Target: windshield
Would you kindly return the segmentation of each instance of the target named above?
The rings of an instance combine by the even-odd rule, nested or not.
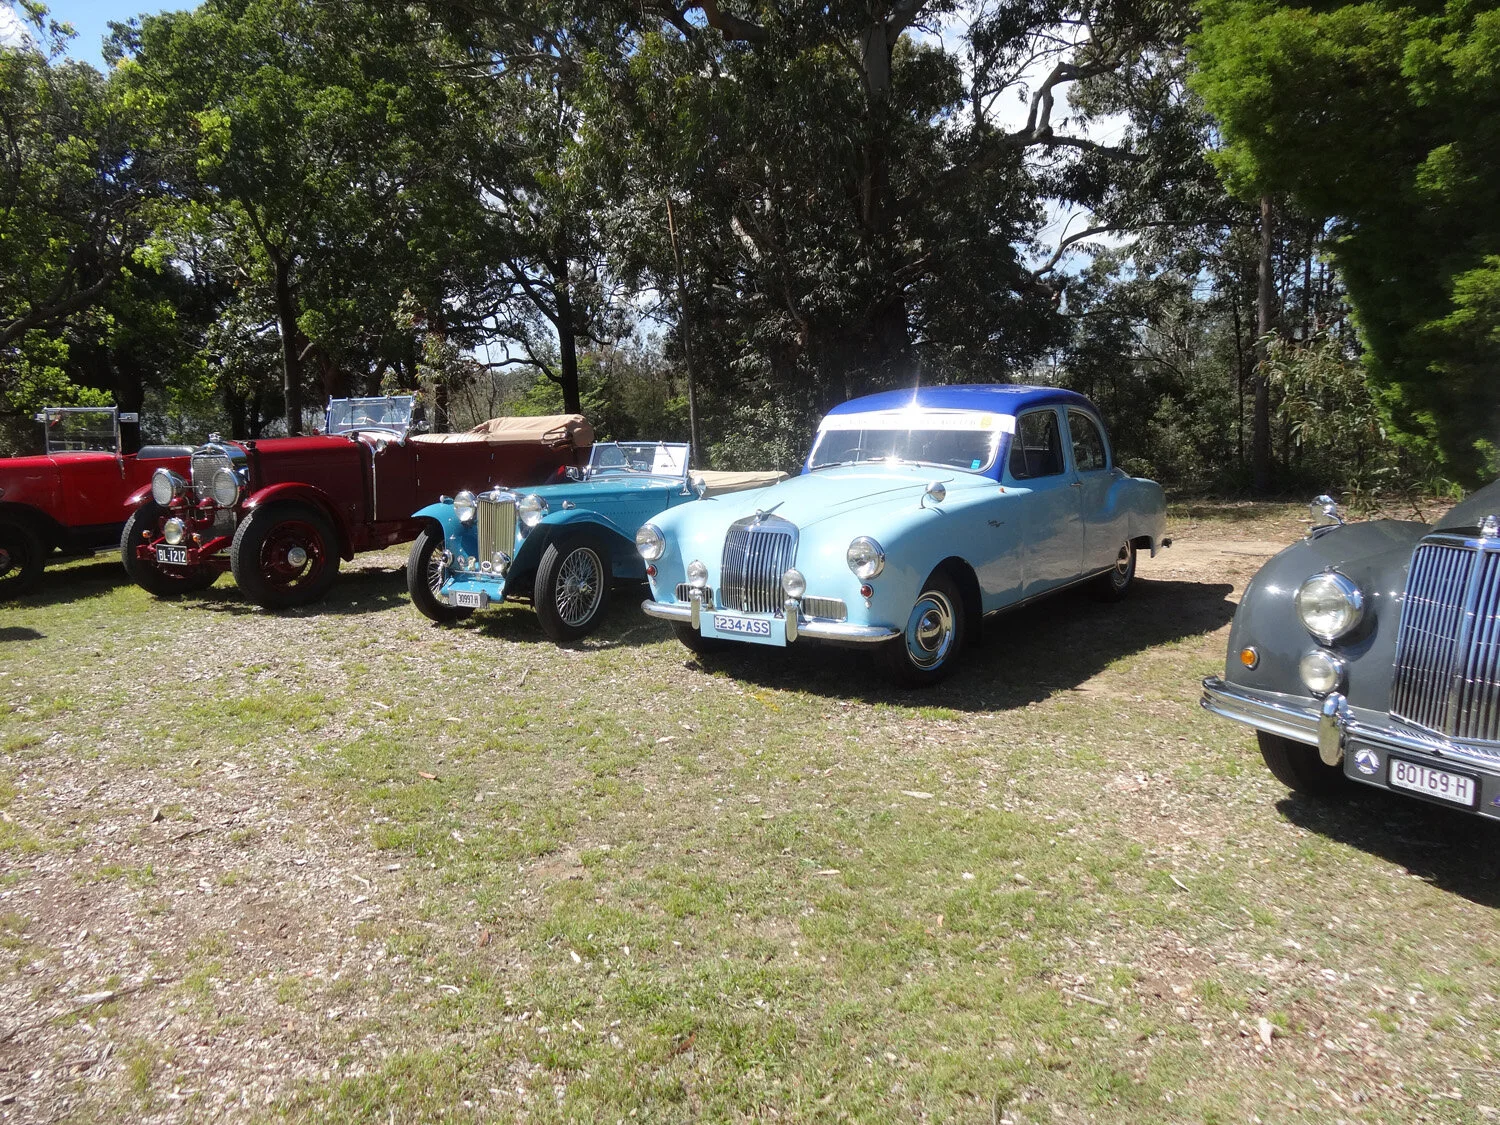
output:
[[[326,434],[339,435],[364,430],[376,430],[404,436],[411,425],[415,402],[414,395],[337,399],[331,401],[328,408]]]
[[[645,442],[598,442],[592,447],[588,473],[590,477],[602,475],[637,474],[664,476],[685,479],[687,470],[689,445],[685,443]]]
[[[897,417],[893,415],[833,415],[824,419],[808,461],[810,471],[845,464],[891,461],[937,465],[969,472],[982,472],[994,463],[1005,422],[1014,422],[1006,416],[975,412],[921,412]]]
[[[118,451],[116,417],[114,408],[52,408],[45,409],[40,417],[44,424],[46,437],[46,449],[47,453],[90,451],[114,453]]]

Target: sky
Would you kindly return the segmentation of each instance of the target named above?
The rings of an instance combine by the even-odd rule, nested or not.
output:
[[[151,13],[189,6],[185,4],[153,4],[148,0],[47,0],[52,19],[72,24],[78,36],[70,43],[70,57],[90,63],[103,71],[104,65],[100,48],[108,33],[108,22],[113,21],[123,22],[143,12]],[[0,0],[0,38],[4,37],[8,24],[15,23],[11,6]]]

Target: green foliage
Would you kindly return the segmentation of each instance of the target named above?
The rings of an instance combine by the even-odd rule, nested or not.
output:
[[[1493,2],[1452,2],[1413,8],[1385,0],[1304,8],[1260,0],[1209,0],[1196,46],[1196,87],[1222,124],[1226,145],[1218,160],[1234,184],[1246,192],[1286,191],[1313,213],[1337,218],[1331,245],[1359,318],[1376,398],[1398,435],[1417,449],[1432,453],[1456,477],[1471,484],[1489,469],[1487,451],[1500,421],[1500,385],[1492,378],[1496,354],[1491,260],[1500,249],[1500,14]]]

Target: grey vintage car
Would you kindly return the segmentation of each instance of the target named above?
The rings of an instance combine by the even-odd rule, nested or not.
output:
[[[1391,520],[1342,524],[1331,499],[1321,496],[1312,506],[1326,521],[1266,563],[1248,585],[1232,622],[1225,675],[1206,678],[1202,706],[1216,714],[1255,727],[1264,762],[1274,775],[1291,789],[1314,795],[1330,794],[1347,779],[1500,819],[1500,482],[1479,490],[1432,524]]]

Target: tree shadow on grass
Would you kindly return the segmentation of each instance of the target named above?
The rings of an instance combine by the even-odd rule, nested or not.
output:
[[[45,634],[28,627],[2,627],[0,631],[0,643],[7,642],[17,642],[43,639]]]
[[[559,647],[589,649],[610,649],[636,647],[660,643],[672,635],[665,623],[647,617],[639,607],[649,593],[644,583],[623,583],[615,586],[603,619],[594,631],[574,642],[567,643]],[[554,642],[546,635],[530,602],[508,601],[502,605],[478,611],[465,620],[441,628],[470,630],[483,637],[520,643],[536,643],[554,647]]]
[[[908,707],[932,707],[974,712],[1012,710],[1075,688],[1115,661],[1163,644],[1218,630],[1234,613],[1231,584],[1141,580],[1124,601],[1110,605],[1095,600],[1085,589],[1070,590],[988,619],[981,645],[966,647],[952,676],[932,688],[906,690],[892,687],[882,678],[870,652],[805,641],[781,648],[747,644],[695,659],[702,667],[764,686]]]
[[[1290,793],[1276,807],[1291,824],[1379,857],[1406,870],[1410,875],[1490,909],[1500,907],[1500,823],[1457,810],[1399,796],[1374,788],[1350,782],[1347,793],[1331,799],[1314,799]]]
[[[116,553],[82,560],[52,560],[40,577],[36,586],[24,594],[1,603],[21,607],[43,607],[107,594],[119,586],[129,584],[129,579]]]
[[[181,603],[232,616],[241,616],[266,613],[295,617],[349,616],[374,612],[409,602],[404,568],[361,567],[341,571],[325,598],[308,605],[281,610],[267,610],[248,601],[229,576],[221,575],[215,585],[205,590],[183,595],[176,600]]]

